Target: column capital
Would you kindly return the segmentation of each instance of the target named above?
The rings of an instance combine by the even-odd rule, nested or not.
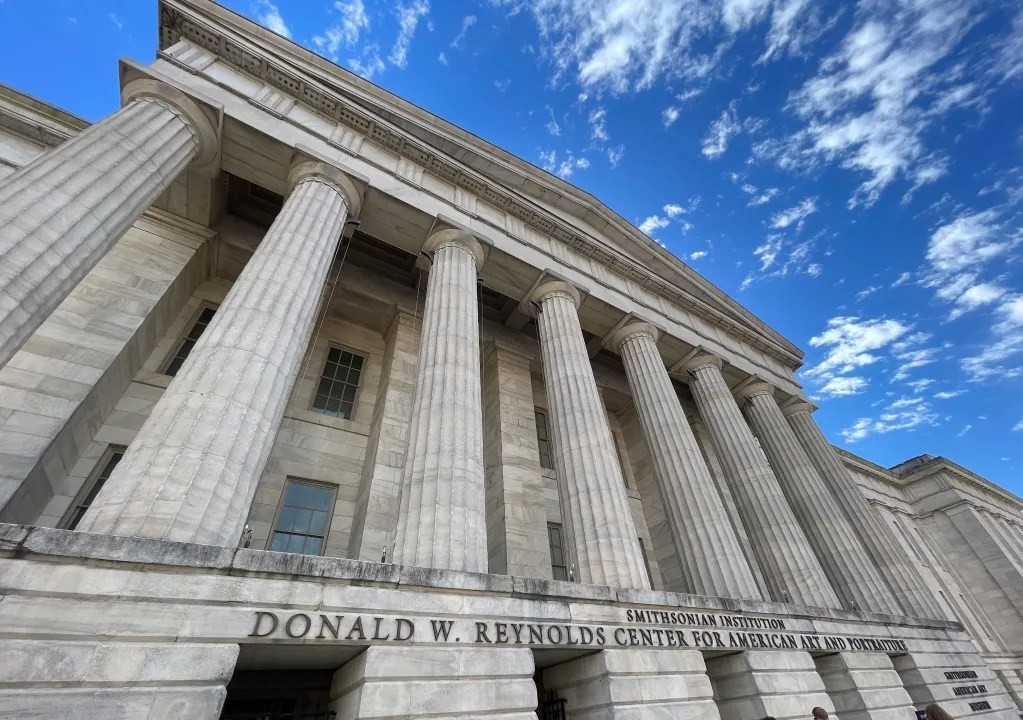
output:
[[[216,163],[219,150],[219,133],[207,115],[198,104],[183,92],[166,83],[142,77],[127,83],[121,90],[121,105],[126,105],[135,100],[148,99],[161,103],[177,114],[186,124],[192,132],[198,147],[198,152],[190,166],[201,172],[211,172],[216,169]]]
[[[678,370],[683,373],[692,373],[700,369],[708,367],[714,367],[720,370],[723,365],[723,360],[717,356],[707,352],[699,352],[685,362]]]
[[[741,401],[746,400],[759,395],[767,395],[773,398],[775,388],[768,382],[758,380],[749,383],[734,392],[735,397]]]
[[[536,288],[530,296],[529,300],[536,303],[542,303],[550,297],[559,296],[567,297],[572,300],[576,308],[580,306],[582,298],[581,294],[577,288],[567,282],[559,280],[554,280],[542,284]]]
[[[623,343],[627,340],[638,335],[645,335],[655,342],[659,339],[661,332],[655,326],[650,323],[642,321],[633,321],[625,325],[613,333],[608,341],[608,345],[615,353],[620,353],[620,349]]]
[[[801,413],[811,414],[817,410],[818,406],[806,400],[801,399],[791,402],[782,407],[782,412],[785,417],[789,417]]]
[[[301,182],[316,181],[330,185],[345,198],[349,216],[357,216],[362,205],[362,194],[358,187],[344,171],[326,162],[300,157],[292,164],[288,177],[288,189],[289,195]]]
[[[436,231],[428,238],[421,251],[429,253],[434,252],[444,246],[457,246],[468,251],[473,257],[478,270],[482,266],[486,256],[484,245],[469,232],[455,228],[447,228]]]

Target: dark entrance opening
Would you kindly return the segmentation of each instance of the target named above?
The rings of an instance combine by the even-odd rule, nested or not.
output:
[[[237,671],[230,682],[221,720],[334,720],[335,714],[327,710],[331,680],[334,673],[332,669],[315,670],[249,670]]]

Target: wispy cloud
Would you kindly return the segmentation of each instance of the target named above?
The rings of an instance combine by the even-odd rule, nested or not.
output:
[[[702,142],[701,151],[706,158],[717,158],[726,151],[730,142],[742,129],[742,124],[737,120],[735,107],[731,106],[723,112],[719,118],[712,122]]]
[[[680,116],[680,111],[678,107],[674,106],[670,106],[662,112],[662,124],[667,128],[674,124]]]
[[[339,0],[333,4],[333,10],[340,17],[321,33],[313,36],[312,42],[317,51],[336,62],[339,58],[339,53],[342,48],[353,49],[358,42],[362,32],[369,29],[370,22],[364,6],[363,0]]]
[[[888,433],[901,430],[913,430],[922,426],[932,426],[940,423],[940,415],[934,411],[927,400],[921,397],[903,397],[889,404],[876,418],[860,417],[851,425],[840,432],[843,439],[850,445],[871,435]]]
[[[398,19],[399,33],[388,59],[394,65],[400,68],[406,67],[408,51],[419,21],[429,13],[430,7],[428,0],[411,0],[408,4],[399,3],[396,9]]]
[[[450,47],[455,48],[459,48],[464,40],[469,29],[478,22],[475,15],[468,15],[463,18],[459,32],[451,42]]]
[[[605,108],[599,107],[591,111],[588,118],[590,129],[591,138],[601,142],[605,142],[609,140],[606,124],[607,113]]]
[[[777,229],[785,229],[795,224],[797,229],[801,229],[807,217],[816,212],[817,212],[817,200],[814,196],[805,199],[795,206],[780,211],[773,215],[770,224],[771,227]]]
[[[119,16],[114,13],[109,13],[108,17],[113,24],[114,24],[118,31],[122,30],[124,26],[124,22]],[[268,23],[261,21],[260,22],[265,25]]]

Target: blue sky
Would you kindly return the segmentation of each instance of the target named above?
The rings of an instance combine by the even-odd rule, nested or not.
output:
[[[1017,4],[966,0],[861,0],[856,3],[806,0],[402,0],[232,0],[226,4],[419,105],[592,192],[807,351],[800,379],[821,408],[816,417],[834,442],[886,467],[920,453],[941,454],[1023,495],[1023,113],[1023,12]],[[152,60],[156,44],[156,2],[0,0],[0,81],[94,121],[114,110],[117,102],[117,57]]]

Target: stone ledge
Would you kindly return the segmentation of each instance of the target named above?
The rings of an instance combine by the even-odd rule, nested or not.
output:
[[[0,523],[0,557],[50,559],[55,562],[79,559],[105,564],[125,564],[135,566],[168,566],[179,570],[214,571],[219,574],[284,578],[299,581],[329,579],[343,584],[499,595],[516,598],[595,603],[694,609],[744,614],[781,615],[785,617],[905,626],[957,631],[964,630],[959,623],[771,602],[702,596],[652,590],[619,588],[531,578],[402,566],[338,558],[307,556],[258,550],[175,542],[145,538],[112,536],[64,530]]]

